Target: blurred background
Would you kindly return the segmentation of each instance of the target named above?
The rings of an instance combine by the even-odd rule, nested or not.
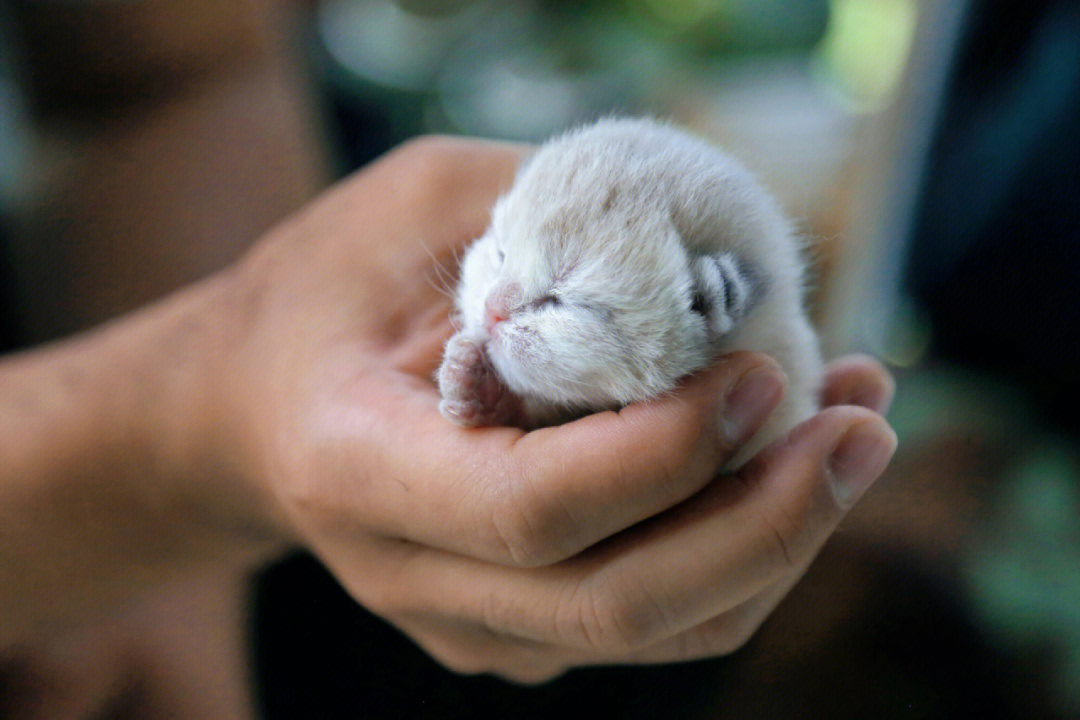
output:
[[[533,141],[606,114],[649,114],[681,123],[729,148],[774,189],[808,240],[813,268],[809,302],[830,356],[861,349],[886,359],[899,379],[891,418],[902,443],[892,469],[848,518],[802,582],[747,647],[728,658],[656,669],[592,668],[532,690],[443,672],[386,624],[356,608],[309,558],[293,558],[264,573],[250,593],[248,630],[255,701],[266,718],[363,716],[377,718],[574,717],[1080,717],[1080,385],[1076,359],[1080,349],[1080,3],[1067,1],[941,0],[367,0],[13,0],[0,7],[0,327],[7,350],[66,335],[138,306],[228,263],[265,230],[337,178],[416,134],[437,132]]]

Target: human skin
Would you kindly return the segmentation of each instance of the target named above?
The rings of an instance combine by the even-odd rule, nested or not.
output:
[[[439,273],[484,226],[494,198],[509,186],[524,148],[462,140],[428,139],[412,143],[344,182],[269,233],[240,262],[197,285],[95,331],[0,362],[0,653],[94,626],[115,608],[198,572],[245,574],[296,546],[313,551],[358,602],[391,621],[449,668],[535,683],[585,663],[667,661],[727,653],[743,643],[799,577],[846,511],[886,467],[896,439],[879,413],[892,393],[889,375],[868,358],[849,358],[831,367],[824,392],[827,408],[729,477],[716,476],[727,459],[783,395],[783,372],[766,357],[736,352],[688,380],[669,396],[530,433],[510,428],[462,429],[441,418],[432,377],[452,328]]]

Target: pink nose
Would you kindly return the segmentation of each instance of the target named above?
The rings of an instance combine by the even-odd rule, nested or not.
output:
[[[493,335],[496,325],[508,319],[509,313],[504,304],[493,302],[490,298],[485,304],[485,326],[489,335]]]

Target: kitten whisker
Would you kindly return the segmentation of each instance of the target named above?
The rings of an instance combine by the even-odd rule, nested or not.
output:
[[[453,287],[457,283],[454,275],[435,254],[427,244],[422,239],[418,242],[430,258],[432,262],[431,268],[435,273],[435,280],[425,273],[425,277],[430,285],[441,294],[453,300],[457,297]]]

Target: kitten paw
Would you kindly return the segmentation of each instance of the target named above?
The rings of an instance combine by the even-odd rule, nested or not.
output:
[[[730,332],[742,319],[757,300],[761,290],[750,268],[731,253],[724,252],[716,254],[701,256],[694,261],[692,271],[695,281],[693,305],[691,309],[705,316],[710,331],[717,337]]]
[[[520,413],[520,402],[501,381],[489,360],[482,341],[478,339],[457,335],[448,342],[442,364],[437,374],[438,386],[443,398],[439,407],[443,416],[461,425],[473,427],[511,424]]]

